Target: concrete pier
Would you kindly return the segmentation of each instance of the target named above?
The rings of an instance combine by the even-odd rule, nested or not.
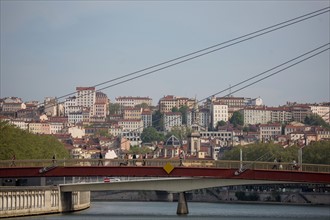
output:
[[[26,216],[30,215],[49,214],[54,213],[75,211],[85,209],[90,206],[90,192],[70,192],[60,193],[58,186],[48,186],[46,187],[37,186],[33,187],[0,187],[0,218],[5,217]]]
[[[178,199],[177,214],[180,215],[185,215],[189,213],[188,208],[186,197],[186,196],[185,192],[180,192],[179,195]]]

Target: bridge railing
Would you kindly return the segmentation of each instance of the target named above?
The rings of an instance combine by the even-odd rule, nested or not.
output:
[[[52,160],[46,160],[43,159],[39,160],[18,160],[14,161],[10,160],[0,160],[0,168],[17,167],[42,167],[61,166],[65,167],[78,166],[143,166],[164,167],[168,163],[176,167],[181,166],[180,162],[185,167],[219,168],[230,169],[240,169],[242,166],[245,169],[272,170],[272,169],[283,170],[287,170],[313,172],[321,172],[330,173],[330,165],[314,164],[302,164],[302,166],[297,168],[290,163],[281,163],[281,166],[278,165],[275,167],[273,162],[247,161],[241,161],[209,160],[197,160],[187,159],[181,161],[177,159],[139,159],[135,160],[129,159],[130,160],[116,159],[78,159]]]

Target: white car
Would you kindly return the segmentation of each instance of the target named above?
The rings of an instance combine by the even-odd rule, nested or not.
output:
[[[104,180],[102,180],[106,183],[116,182],[120,182],[121,180],[118,178],[104,177]]]

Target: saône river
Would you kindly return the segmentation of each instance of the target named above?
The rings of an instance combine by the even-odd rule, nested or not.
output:
[[[82,211],[70,213],[15,218],[13,219],[54,220],[79,220],[83,219],[94,220],[102,219],[113,220],[141,220],[145,219],[166,220],[198,219],[205,220],[262,220],[260,219],[269,220],[326,220],[330,220],[330,206],[324,206],[302,205],[268,204],[248,204],[226,203],[212,203],[188,202],[189,213],[188,215],[180,216],[176,215],[177,203],[173,202],[110,202],[107,201],[103,202],[92,202],[90,208]]]

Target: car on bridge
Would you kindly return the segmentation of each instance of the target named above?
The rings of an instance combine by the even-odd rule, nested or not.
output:
[[[118,182],[122,181],[118,178],[116,178],[104,177],[103,182],[105,183]]]

